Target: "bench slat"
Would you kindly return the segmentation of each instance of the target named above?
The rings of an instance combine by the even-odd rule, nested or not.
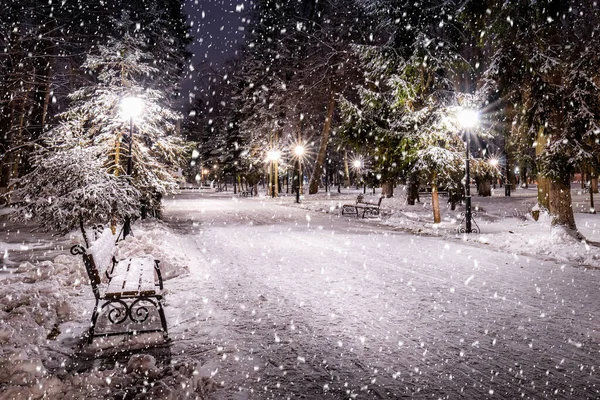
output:
[[[156,294],[156,289],[154,275],[154,261],[149,258],[132,258],[119,261],[114,270],[109,284],[105,293],[106,297],[115,298],[127,296],[146,295],[152,295]]]

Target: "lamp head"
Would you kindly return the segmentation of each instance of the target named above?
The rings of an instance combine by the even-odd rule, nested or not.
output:
[[[361,168],[362,164],[363,163],[359,160],[355,160],[354,162],[353,160],[353,167],[357,169]]]
[[[298,146],[295,146],[294,151],[295,155],[299,157],[303,156],[305,152],[305,150],[304,146],[300,145],[296,145]]]
[[[278,150],[270,150],[267,155],[268,160],[271,161],[278,161],[281,157],[281,152]]]
[[[479,114],[476,110],[470,109],[461,109],[458,113],[458,122],[462,127],[467,129],[475,127],[479,121]]]
[[[141,98],[135,97],[127,97],[121,100],[121,114],[122,118],[128,120],[140,116],[143,110],[143,102]]]

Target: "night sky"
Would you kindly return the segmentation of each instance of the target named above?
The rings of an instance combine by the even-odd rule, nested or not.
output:
[[[188,21],[191,26],[191,32],[194,36],[194,41],[190,47],[190,51],[194,53],[192,63],[194,70],[189,75],[193,76],[209,67],[217,69],[228,59],[234,57],[236,52],[245,41],[245,37],[251,28],[249,22],[249,12],[252,6],[251,0],[185,0],[184,10],[188,15]],[[187,78],[183,84],[183,94],[186,99],[194,92],[192,79]]]

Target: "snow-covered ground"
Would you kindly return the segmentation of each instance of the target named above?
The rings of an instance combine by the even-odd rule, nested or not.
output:
[[[495,189],[491,197],[473,196],[472,201],[475,222],[480,229],[480,234],[458,234],[457,229],[463,218],[464,207],[457,206],[455,211],[450,210],[445,198],[440,196],[442,224],[433,224],[433,214],[431,206],[431,196],[421,197],[421,203],[414,206],[407,205],[405,194],[402,187],[396,190],[394,198],[384,199],[381,206],[383,215],[379,220],[362,221],[370,224],[379,223],[416,234],[437,236],[449,239],[459,239],[471,242],[479,242],[504,251],[510,254],[534,254],[543,258],[593,267],[600,267],[600,252],[598,247],[576,241],[550,229],[550,216],[542,213],[536,222],[532,216],[532,210],[537,204],[536,194],[538,189],[533,185],[526,189],[522,188],[512,192],[510,197],[504,196],[504,188]],[[600,245],[600,214],[589,214],[589,194],[582,191],[579,184],[573,184],[572,196],[577,226],[588,242]],[[315,211],[339,214],[341,204],[351,204],[363,190],[346,190],[339,194],[335,191],[303,199],[302,204],[292,204],[294,200],[279,200],[284,203]],[[380,194],[367,191],[365,200],[377,203]],[[600,201],[597,194],[596,202]]]
[[[121,243],[119,252],[130,254],[148,253],[162,260],[166,281],[166,313],[172,342],[164,345],[151,336],[105,343],[97,339],[92,346],[81,346],[81,336],[88,324],[93,298],[79,258],[67,254],[69,246],[81,239],[76,234],[56,241],[46,235],[30,235],[25,227],[5,223],[0,245],[7,265],[0,285],[0,398],[113,398],[174,398],[261,399],[274,398],[391,399],[403,397],[434,398],[600,398],[600,332],[600,248],[551,233],[547,215],[534,222],[529,213],[535,202],[535,190],[518,190],[510,197],[473,198],[481,234],[457,235],[457,213],[443,209],[443,223],[434,227],[428,203],[408,207],[400,193],[393,199],[384,199],[382,217],[366,220],[339,216],[339,205],[353,201],[359,191],[345,190],[343,194],[308,196],[298,206],[292,196],[278,198],[239,198],[229,193],[189,191],[165,200],[165,221],[136,222],[133,228],[136,236]],[[589,241],[600,242],[600,215],[576,213],[577,225]],[[576,210],[585,210],[586,195],[574,192]],[[12,260],[21,260],[28,254],[38,261],[22,263],[16,270]]]

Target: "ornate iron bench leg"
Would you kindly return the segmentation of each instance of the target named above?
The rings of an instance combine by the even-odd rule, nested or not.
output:
[[[98,308],[99,304],[98,300],[96,300],[96,302],[90,323],[90,327],[89,327],[87,335],[88,335],[87,339],[87,343],[90,344],[92,343],[94,336],[95,328],[99,314]]]
[[[157,301],[157,306],[161,321],[162,329],[163,327],[163,337],[166,341],[170,340],[168,336],[168,331],[164,310],[162,304],[162,302],[159,298]]]

